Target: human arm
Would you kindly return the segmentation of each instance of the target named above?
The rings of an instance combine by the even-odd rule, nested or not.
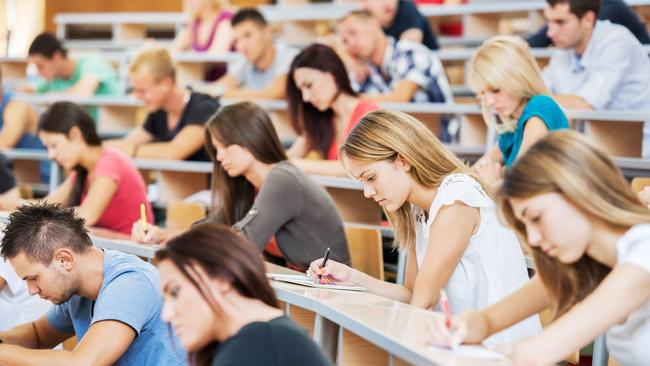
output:
[[[118,139],[114,139],[102,142],[104,146],[116,148],[120,150],[129,156],[132,156],[136,146],[150,142],[154,140],[154,138],[152,134],[145,130],[142,126],[138,126],[129,132],[124,138]]]
[[[229,73],[220,78],[213,84],[216,90],[221,90],[226,91],[224,90],[238,89],[241,84],[240,80],[233,74]],[[215,94],[221,94],[220,92]]]
[[[309,152],[309,148],[307,139],[304,135],[298,137],[292,145],[286,152],[287,156],[292,159],[305,157]]]
[[[472,169],[475,170],[477,166],[481,164],[482,161],[488,161],[494,163],[503,163],[503,155],[498,145],[499,144],[494,144],[487,152],[472,165]]]
[[[310,174],[330,176],[346,176],[347,174],[341,163],[337,160],[308,159],[291,159],[291,162],[305,172]]]
[[[3,344],[10,344],[32,349],[52,348],[75,335],[71,333],[60,332],[54,329],[49,323],[46,316],[43,316],[32,322],[19,325],[5,332],[0,332],[0,338]],[[3,360],[0,356],[0,362]]]
[[[524,126],[522,142],[518,153],[517,158],[521,157],[531,146],[544,137],[549,133],[549,129],[543,120],[536,116],[533,116],[525,122]]]
[[[74,172],[69,174],[62,184],[58,186],[54,192],[50,192],[43,200],[52,203],[58,203],[65,206],[68,202],[74,186],[76,178],[76,173]]]
[[[63,350],[30,349],[11,344],[0,344],[0,364],[7,366],[23,366],[47,364],[52,365],[112,365],[121,357],[136,336],[136,332],[129,326],[118,321],[102,321],[92,325],[73,351]]]
[[[280,166],[271,170],[266,176],[251,208],[247,214],[232,226],[243,233],[261,252],[274,234],[288,222],[297,218],[304,206],[304,198],[306,190],[290,170]],[[220,222],[220,213],[219,212],[213,220]]]
[[[422,43],[423,39],[423,33],[420,29],[416,28],[410,28],[406,30],[400,35],[400,40],[406,40],[418,43]]]
[[[635,52],[638,48],[638,41],[632,37],[609,43],[606,52],[603,52],[590,67],[589,77],[581,84],[578,90],[573,93],[576,97],[571,98],[562,96],[563,98],[558,99],[559,103],[564,106],[563,101],[572,105],[566,106],[570,108],[591,109],[598,110],[606,108],[611,101],[615,98],[629,74],[638,71],[632,69],[635,58],[640,57],[647,57],[646,53]]]
[[[215,35],[212,43],[208,51],[213,54],[219,54],[224,53],[230,51],[233,41],[233,31],[232,26],[230,20],[222,20],[219,25],[215,31]]]
[[[401,80],[392,91],[388,93],[378,94],[364,94],[363,97],[377,102],[410,102],[413,97],[417,91],[419,86],[415,82],[408,80]]]
[[[418,273],[413,284],[413,294],[410,300],[412,305],[424,308],[433,308],[437,303],[440,292],[447,284],[451,276],[458,265],[466,249],[470,239],[480,224],[479,208],[471,207],[457,201],[450,205],[441,207],[435,219],[430,228],[428,242],[422,263],[419,268]]]
[[[191,33],[186,26],[175,38],[170,46],[170,51],[175,52],[182,52],[188,50],[191,46]]]
[[[650,206],[650,186],[646,186],[642,191],[638,193],[639,200],[645,205],[648,206]]]
[[[275,77],[266,88],[259,90],[235,87],[236,88],[226,88],[223,94],[223,97],[232,98],[270,99],[281,99],[285,98],[287,74],[283,74]]]
[[[650,299],[650,273],[646,270],[633,264],[617,265],[592,293],[549,326],[538,336],[524,339],[514,343],[500,346],[499,350],[505,353],[517,364],[524,362],[533,365],[544,365],[559,362],[568,354],[584,346],[611,327],[624,321],[632,312]]]
[[[561,106],[567,109],[577,109],[590,110],[594,110],[594,107],[587,101],[583,97],[576,95],[554,94],[553,97]]]
[[[139,146],[138,147],[134,157],[143,158],[153,158],[162,159],[181,160],[186,159],[202,147],[204,143],[205,134],[203,125],[189,125],[182,128],[180,132],[169,142],[162,142],[146,143]]]
[[[462,312],[452,318],[452,332],[446,327],[444,318],[434,320],[430,325],[430,330],[427,342],[435,345],[448,347],[452,345],[461,343],[476,344],[481,342],[488,337],[517,323],[547,308],[550,304],[547,293],[539,276],[535,276],[521,287],[498,302],[486,308]]]
[[[96,75],[91,73],[87,73],[82,76],[74,85],[67,89],[60,91],[52,92],[48,92],[48,95],[54,95],[62,97],[72,96],[81,97],[91,97],[95,95],[95,92],[100,85],[101,79]]]
[[[161,228],[155,225],[147,223],[146,231],[142,229],[141,221],[137,221],[132,224],[131,239],[134,241],[140,243],[154,244],[165,243],[174,237],[186,231],[186,229],[173,229]]]
[[[94,226],[99,220],[108,206],[117,191],[119,182],[107,176],[100,176],[91,181],[85,200],[83,200],[76,210],[78,216],[84,219],[87,226]]]
[[[30,126],[35,126],[38,116],[33,107],[23,101],[15,100],[11,100],[6,106],[3,113],[3,118],[4,124],[0,132],[0,148],[13,148],[25,133],[29,132]]]
[[[402,302],[407,303],[411,297],[411,290],[405,286],[395,284],[383,281],[373,277],[365,273],[333,260],[328,260],[325,267],[320,268],[323,258],[319,258],[311,263],[309,269],[313,280],[326,284],[356,285],[366,288],[368,292],[396,300]],[[417,269],[415,262],[415,258],[411,259],[410,250],[407,259],[407,274],[411,267],[415,267],[415,273]],[[413,251],[413,257],[416,252]]]

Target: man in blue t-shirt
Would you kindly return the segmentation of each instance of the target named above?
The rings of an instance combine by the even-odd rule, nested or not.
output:
[[[175,337],[160,318],[162,302],[157,290],[158,278],[156,268],[134,256],[94,247],[84,226],[84,220],[76,216],[73,209],[64,209],[60,205],[43,203],[23,206],[13,213],[5,230],[0,254],[11,262],[17,274],[26,281],[30,294],[37,294],[55,304],[47,314],[33,322],[18,326],[0,335],[0,365],[27,365],[38,364],[61,365],[77,364],[100,365],[185,365],[185,357]],[[48,350],[76,334],[79,344],[71,351]]]

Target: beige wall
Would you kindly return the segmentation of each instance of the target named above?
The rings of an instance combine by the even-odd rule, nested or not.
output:
[[[14,26],[10,47],[10,55],[21,56],[26,55],[31,40],[44,29],[44,22],[45,0],[14,0],[15,7]],[[0,54],[5,56],[7,48],[6,42],[8,17],[8,2],[11,0],[0,0]]]

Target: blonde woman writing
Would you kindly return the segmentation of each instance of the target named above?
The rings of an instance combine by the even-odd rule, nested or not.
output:
[[[551,131],[570,127],[567,119],[559,105],[550,97],[551,93],[544,83],[539,69],[525,41],[519,37],[507,36],[497,36],[485,42],[472,57],[469,83],[479,98],[484,119],[488,126],[496,130],[499,134],[498,144],[494,146],[474,165],[474,169],[485,181],[494,184],[501,180],[502,165],[508,168],[533,144]]]
[[[510,355],[516,364],[537,365],[553,364],[605,332],[610,354],[624,365],[645,365],[650,358],[648,343],[650,336],[650,212],[635,196],[620,171],[608,156],[585,137],[573,131],[562,131],[550,135],[532,147],[506,174],[499,204],[507,221],[532,248],[538,273],[529,283],[507,298],[485,309],[458,314],[452,321],[453,332],[448,331],[443,318],[435,327],[431,343],[447,345],[453,342],[477,343],[495,333],[547,308],[553,310],[555,321],[540,335],[502,346],[500,350]]]
[[[498,301],[520,287],[528,280],[525,262],[520,246],[514,234],[499,224],[488,187],[481,183],[427,128],[414,118],[402,112],[382,110],[366,114],[350,133],[340,153],[343,162],[351,175],[363,183],[365,196],[374,200],[382,206],[395,229],[397,246],[408,252],[405,286],[384,282],[332,260],[323,268],[319,268],[322,258],[312,262],[310,269],[315,275],[320,274],[322,282],[355,284],[363,286],[373,293],[424,308],[438,308],[439,292],[444,288],[449,296],[449,301],[454,312],[479,308]],[[532,317],[525,322],[496,336],[494,340],[511,340],[537,333],[540,329],[538,318]]]

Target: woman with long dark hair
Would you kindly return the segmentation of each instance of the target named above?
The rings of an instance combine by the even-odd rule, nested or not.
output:
[[[288,161],[268,114],[254,103],[242,102],[224,107],[208,121],[206,131],[206,144],[208,152],[214,163],[212,179],[213,202],[212,215],[208,220],[230,225],[241,231],[256,246],[270,256],[269,260],[278,259],[297,269],[306,269],[311,261],[322,256],[326,248],[330,248],[332,258],[349,263],[349,255],[341,218],[333,202],[326,192],[294,165]],[[137,241],[154,242],[165,240],[165,234],[153,226],[145,234],[137,223],[133,227],[132,237]]]
[[[159,263],[161,292],[164,300],[162,318],[170,324],[184,348],[188,351],[191,365],[247,365],[270,366],[306,364],[316,366],[332,364],[309,338],[305,331],[301,329],[279,309],[275,295],[265,275],[264,265],[256,248],[243,237],[225,225],[203,223],[171,240],[166,247],[155,254]]]
[[[71,102],[57,102],[41,115],[38,125],[38,135],[47,149],[49,158],[61,165],[63,169],[70,172],[65,181],[44,199],[50,202],[57,202],[69,207],[77,207],[77,214],[85,219],[87,226],[95,226],[128,234],[131,230],[131,224],[140,217],[140,205],[145,203],[149,220],[153,217],[150,204],[147,200],[145,184],[139,172],[126,155],[115,149],[103,147],[92,118],[83,108]],[[15,208],[19,202],[12,202],[9,207],[3,209]]]
[[[368,112],[379,109],[375,102],[364,100],[353,90],[346,70],[343,63],[334,50],[323,44],[312,44],[297,55],[292,62],[287,83],[287,96],[291,121],[294,130],[300,135],[287,153],[296,165],[310,173],[328,175],[345,175],[345,171],[338,162],[338,146],[342,145],[347,135],[362,116]],[[315,151],[328,161],[303,160],[310,151]]]

